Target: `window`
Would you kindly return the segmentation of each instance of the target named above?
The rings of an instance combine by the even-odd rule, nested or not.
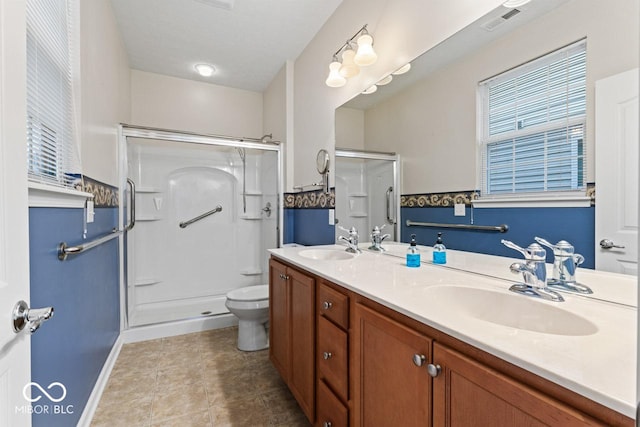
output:
[[[542,193],[584,190],[585,186],[586,48],[587,41],[583,40],[480,83],[479,87],[482,166],[481,188],[482,196],[520,196],[524,193]]]
[[[74,132],[74,118],[71,44],[71,1],[63,0],[27,0],[27,156],[29,180],[33,182],[71,188],[81,171]]]

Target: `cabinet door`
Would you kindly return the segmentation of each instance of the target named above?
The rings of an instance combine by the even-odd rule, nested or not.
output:
[[[356,304],[354,324],[354,382],[355,426],[418,426],[422,427],[430,425],[431,379],[425,367],[431,359],[431,339],[387,317],[360,304]],[[417,356],[419,367],[414,362],[414,356]]]
[[[447,426],[468,426],[473,425],[499,427],[526,426],[530,427],[547,426],[591,426],[604,425],[563,404],[446,347],[436,343],[434,347],[433,362],[441,367],[440,373],[433,381],[433,405],[434,427]]]
[[[288,383],[290,367],[290,350],[289,305],[289,287],[287,276],[286,266],[272,259],[269,262],[270,268],[270,278],[269,282],[270,300],[269,309],[270,317],[269,340],[269,353],[270,359],[285,381]]]
[[[296,270],[288,269],[287,273],[289,278],[290,294],[290,307],[291,349],[290,353],[291,359],[291,372],[289,380],[289,386],[309,420],[313,422],[314,418],[315,378],[315,284],[314,279]]]

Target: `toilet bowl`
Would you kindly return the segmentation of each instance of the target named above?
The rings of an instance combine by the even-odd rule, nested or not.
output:
[[[265,349],[269,346],[266,324],[269,318],[269,289],[268,285],[258,285],[245,287],[234,290],[227,293],[225,305],[239,320],[237,349],[244,351],[255,351]]]

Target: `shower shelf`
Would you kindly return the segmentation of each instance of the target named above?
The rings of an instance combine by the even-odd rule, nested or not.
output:
[[[239,216],[240,219],[247,220],[261,220],[263,216],[259,215],[243,214]]]
[[[163,192],[162,189],[153,187],[137,187],[136,189],[136,193],[161,193]]]
[[[142,278],[134,281],[134,286],[138,287],[139,286],[146,286],[156,284],[161,282],[161,280],[153,278]]]
[[[242,270],[240,272],[241,275],[248,276],[261,275],[262,273],[262,269],[256,268],[252,269],[248,269]]]

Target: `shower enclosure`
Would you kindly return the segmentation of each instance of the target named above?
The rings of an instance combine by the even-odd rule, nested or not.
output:
[[[228,313],[225,304],[226,292],[241,287],[268,283],[268,248],[278,247],[281,240],[281,151],[279,145],[248,138],[236,139],[122,125],[121,130],[121,194],[126,194],[121,211],[121,226],[130,228],[126,235],[124,278],[125,285],[126,327],[131,327]]]
[[[360,241],[368,241],[370,233],[375,226],[383,227],[382,232],[391,234],[388,240],[399,240],[398,220],[399,216],[399,157],[393,153],[381,153],[340,149],[335,150],[335,213],[337,226],[336,231],[336,243],[339,236],[346,234],[338,226],[345,228],[356,227],[360,236]]]

